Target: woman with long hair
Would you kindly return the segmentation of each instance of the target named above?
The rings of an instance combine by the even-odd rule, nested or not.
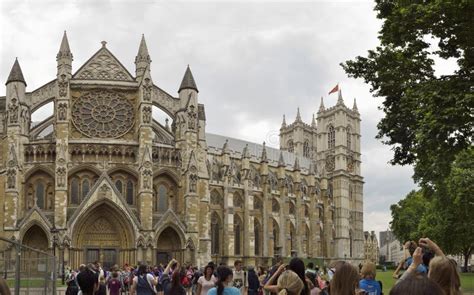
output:
[[[163,288],[164,295],[186,295],[186,291],[184,287],[183,287],[181,283],[182,275],[185,272],[180,267],[179,263],[173,258],[168,264],[163,273],[161,280],[161,284]],[[171,279],[169,275],[170,271],[173,267],[174,265],[174,269],[172,270]]]
[[[214,273],[214,269],[213,265],[208,264],[204,269],[203,275],[198,279],[197,284],[197,288],[196,295],[207,295],[209,290],[213,287],[214,287],[217,281],[217,280],[213,274]]]
[[[414,274],[409,276],[396,284],[394,286],[390,291],[389,295],[446,295],[439,285],[425,275],[418,274]]]
[[[233,272],[229,267],[225,266],[219,266],[217,269],[217,274],[218,278],[216,283],[216,287],[213,288],[209,290],[208,295],[240,295],[240,293],[239,289],[230,286],[232,282],[233,278]]]
[[[301,295],[306,295],[310,294],[310,290],[307,283],[305,273],[305,267],[304,263],[300,258],[294,257],[289,263],[287,269],[291,270],[296,273],[303,283],[305,288],[301,291]]]
[[[304,290],[305,285],[296,273],[288,268],[285,264],[281,264],[264,286],[264,290],[268,292],[275,293],[279,295],[300,295]],[[277,282],[275,285],[275,280]]]
[[[330,282],[330,295],[355,295],[359,284],[359,279],[360,277],[357,269],[349,263],[342,261],[336,263],[334,276]]]
[[[157,279],[148,271],[148,267],[146,264],[142,264],[138,267],[137,274],[133,279],[132,284],[130,291],[130,295],[152,295],[156,294],[154,286],[155,287],[157,283]]]

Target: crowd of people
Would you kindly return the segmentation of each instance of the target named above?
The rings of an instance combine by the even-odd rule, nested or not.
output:
[[[321,269],[310,262],[306,267],[300,258],[292,258],[287,265],[280,260],[268,269],[261,267],[256,268],[249,266],[244,268],[241,261],[236,260],[232,268],[222,263],[218,266],[211,262],[199,269],[190,265],[183,266],[173,258],[166,266],[147,267],[144,263],[134,268],[126,264],[120,270],[118,266],[113,267],[108,271],[104,271],[98,263],[81,266],[78,272],[71,272],[67,281],[69,285],[65,295],[119,295],[123,294],[140,295],[260,295],[268,294],[293,295],[382,295],[382,282],[376,280],[376,265],[370,262],[357,267],[346,261],[337,261],[327,268]],[[408,254],[394,274],[397,280],[389,295],[457,295],[461,294],[460,278],[455,262],[445,256],[439,247],[430,239],[422,238],[418,243],[410,242],[405,244]],[[402,269],[406,270],[400,275]]]

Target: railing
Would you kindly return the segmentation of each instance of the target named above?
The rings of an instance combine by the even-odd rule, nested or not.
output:
[[[45,295],[56,294],[56,259],[53,255],[31,247],[23,245],[15,241],[6,239],[0,237],[0,271],[3,278],[5,279],[13,294],[18,295]]]

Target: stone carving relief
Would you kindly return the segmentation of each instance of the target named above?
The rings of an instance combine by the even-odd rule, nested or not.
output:
[[[149,124],[151,122],[152,112],[152,108],[149,106],[144,106],[142,110],[143,117],[143,121],[145,124]]]
[[[335,157],[332,155],[331,155],[326,158],[326,162],[325,167],[327,172],[331,172],[334,171],[335,167]]]
[[[145,78],[144,80],[143,89],[143,97],[144,101],[151,101],[152,92],[152,88],[153,86],[150,79],[149,78]]]
[[[18,123],[18,103],[16,98],[12,98],[8,108],[9,122],[13,124]]]
[[[66,97],[68,88],[68,81],[66,80],[66,76],[67,75],[63,74],[60,76],[60,80],[58,82],[58,92],[60,97]]]
[[[117,92],[102,90],[96,90],[82,94],[72,106],[72,120],[77,129],[86,136],[104,138],[117,138],[127,133],[132,128],[134,120],[134,109],[132,103],[121,94]]]
[[[354,170],[354,159],[352,155],[351,155],[347,157],[347,168],[348,172],[353,172]]]
[[[28,108],[29,107],[24,107],[22,111],[21,112],[20,118],[21,120],[21,124],[24,131],[25,129],[25,131],[30,129],[30,112]]]
[[[63,121],[67,120],[67,103],[63,102],[58,104],[58,120]]]
[[[145,169],[142,174],[143,176],[143,188],[148,190],[152,188],[152,181],[153,173],[151,169]]]
[[[64,167],[58,167],[56,171],[57,177],[57,183],[58,187],[65,187],[66,180],[66,168]]]
[[[16,169],[12,168],[7,170],[7,188],[10,189],[15,189],[16,187],[16,176],[17,172]]]
[[[102,51],[101,53],[93,58],[74,78],[88,80],[113,80],[128,81],[132,81],[131,77],[119,63],[116,59],[111,56],[107,51]]]
[[[192,130],[196,130],[197,120],[197,111],[196,113],[195,108],[192,104],[189,108],[187,115],[188,115],[188,129]]]
[[[194,172],[189,175],[189,192],[194,193],[198,192],[197,191],[197,183],[198,177],[196,173]],[[192,169],[195,170],[195,169],[196,168]]]

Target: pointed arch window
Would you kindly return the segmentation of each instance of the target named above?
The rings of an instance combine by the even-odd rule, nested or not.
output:
[[[168,190],[165,185],[161,184],[158,188],[158,212],[163,213],[167,211],[168,209]]]
[[[328,129],[328,148],[331,149],[335,147],[335,129],[331,124]]]
[[[40,209],[44,209],[45,207],[45,187],[43,183],[44,182],[39,181],[36,185],[36,204]]]
[[[303,157],[309,158],[310,156],[310,150],[309,141],[305,141],[303,145]]]
[[[350,127],[348,127],[347,130],[346,134],[347,140],[347,147],[350,152],[351,149],[351,141],[352,137],[351,139],[352,136]]]
[[[88,179],[84,179],[82,182],[82,199],[84,199],[86,197],[90,190],[90,184]]]
[[[70,200],[71,204],[75,204],[75,205],[79,204],[79,182],[77,178],[73,178],[71,182],[71,193]]]
[[[277,223],[273,218],[272,222],[273,232],[272,230],[273,235],[274,245],[274,249],[275,255],[280,253],[277,253],[280,243],[279,232],[279,228]]]
[[[275,199],[273,199],[272,202],[272,212],[277,213],[280,211],[280,207],[278,201]]]
[[[260,256],[261,254],[261,236],[260,231],[261,231],[259,222],[257,221],[259,220],[254,219],[254,228],[255,246],[255,254],[256,256]]]
[[[219,219],[215,211],[212,215],[211,220],[211,254],[219,254],[220,250],[220,238],[219,227],[220,227],[219,223]]]
[[[294,144],[292,140],[289,140],[288,143],[288,152],[293,153],[294,151]]]
[[[126,198],[127,202],[129,205],[133,205],[134,203],[134,185],[132,180],[128,180],[127,185]]]
[[[242,231],[242,226],[240,218],[236,216],[236,218],[234,224],[234,243],[235,255],[242,255],[241,251]]]
[[[121,180],[116,180],[115,185],[118,191],[121,193],[123,192],[123,185]]]

